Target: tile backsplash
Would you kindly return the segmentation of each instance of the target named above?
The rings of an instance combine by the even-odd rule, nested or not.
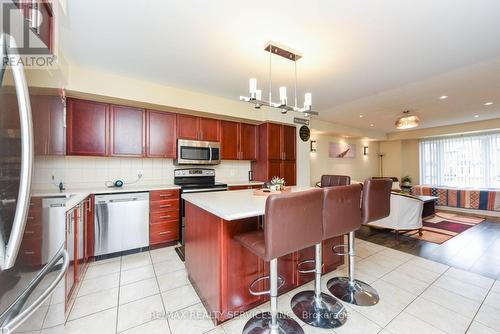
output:
[[[138,172],[142,171],[143,177],[135,184],[140,185],[165,184],[173,184],[173,169],[190,167],[188,166],[175,166],[172,159],[104,157],[51,156],[41,156],[35,158],[33,181],[33,190],[40,190],[56,189],[59,182],[64,182],[66,189],[104,187],[106,181],[122,180],[126,183],[136,181]],[[201,166],[208,168],[214,168],[216,172],[216,179],[224,181],[238,181],[247,180],[251,165],[249,161],[223,161],[220,165],[212,166]],[[51,180],[54,175],[54,181]]]

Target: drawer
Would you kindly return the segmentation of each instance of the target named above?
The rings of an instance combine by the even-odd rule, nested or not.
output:
[[[42,208],[42,198],[40,197],[31,197],[30,202],[30,209],[29,207],[30,212],[33,210],[41,210]]]
[[[39,224],[29,223],[29,220],[28,223],[26,225],[24,233],[24,238],[28,239],[41,238],[42,236],[43,231],[42,224]]]
[[[175,199],[170,200],[164,200],[154,201],[150,202],[150,212],[165,211],[178,211],[179,209],[179,200],[177,199]]]
[[[150,222],[153,223],[161,223],[165,221],[172,220],[178,220],[179,216],[179,211],[177,210],[175,211],[166,211],[150,212]]]
[[[42,264],[42,255],[41,257],[42,249],[41,251],[42,245],[42,241],[41,237],[36,239],[32,239],[30,240],[24,239],[20,247],[19,252],[19,256],[21,257],[24,264],[37,266]]]
[[[150,201],[155,201],[171,199],[179,199],[179,190],[175,189],[173,190],[150,191]]]
[[[179,234],[179,225],[178,221],[168,221],[170,222],[158,223],[150,224],[150,244],[154,244],[178,240]]]
[[[32,210],[30,207],[30,209],[27,216],[26,224],[27,226],[41,224],[42,212],[41,210]]]

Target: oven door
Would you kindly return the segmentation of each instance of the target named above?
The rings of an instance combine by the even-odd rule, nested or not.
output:
[[[214,165],[220,163],[220,159],[219,155],[220,145],[218,142],[196,141],[179,139],[177,147],[177,158],[175,163],[179,165],[185,164],[194,165]]]

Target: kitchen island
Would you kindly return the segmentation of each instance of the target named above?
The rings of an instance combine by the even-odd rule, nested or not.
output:
[[[239,190],[235,191],[188,194],[182,194],[185,204],[185,261],[190,280],[216,325],[269,300],[267,296],[252,296],[247,289],[255,279],[268,273],[269,265],[234,240],[234,235],[245,232],[263,229],[266,196],[253,196],[253,190]],[[279,292],[281,294],[313,280],[314,274],[298,274],[297,264],[306,259],[314,259],[314,246],[279,258],[278,263],[278,273],[286,282]],[[323,242],[323,273],[333,270],[343,263],[343,257],[332,254],[332,246],[342,243],[342,236]],[[292,191],[303,191],[311,188],[293,187]],[[264,291],[268,288],[267,284],[257,288]]]

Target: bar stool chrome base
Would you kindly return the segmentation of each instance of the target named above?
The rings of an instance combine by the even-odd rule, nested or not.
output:
[[[307,324],[318,328],[329,329],[337,328],[345,324],[347,320],[347,312],[345,308],[341,303],[331,296],[324,293],[320,293],[320,298],[316,298],[316,293],[313,291],[303,291],[293,296],[291,303],[292,310],[296,316]]]
[[[327,287],[331,294],[341,300],[345,302],[360,306],[371,306],[376,305],[379,301],[379,296],[376,290],[366,283],[356,279],[353,280],[353,285],[350,281],[348,277],[337,277],[330,279],[327,283]]]
[[[272,317],[270,312],[263,312],[251,318],[245,325],[242,334],[304,334],[303,328],[293,319],[281,313],[278,313],[277,318],[278,328],[272,329],[271,326],[271,321]]]

